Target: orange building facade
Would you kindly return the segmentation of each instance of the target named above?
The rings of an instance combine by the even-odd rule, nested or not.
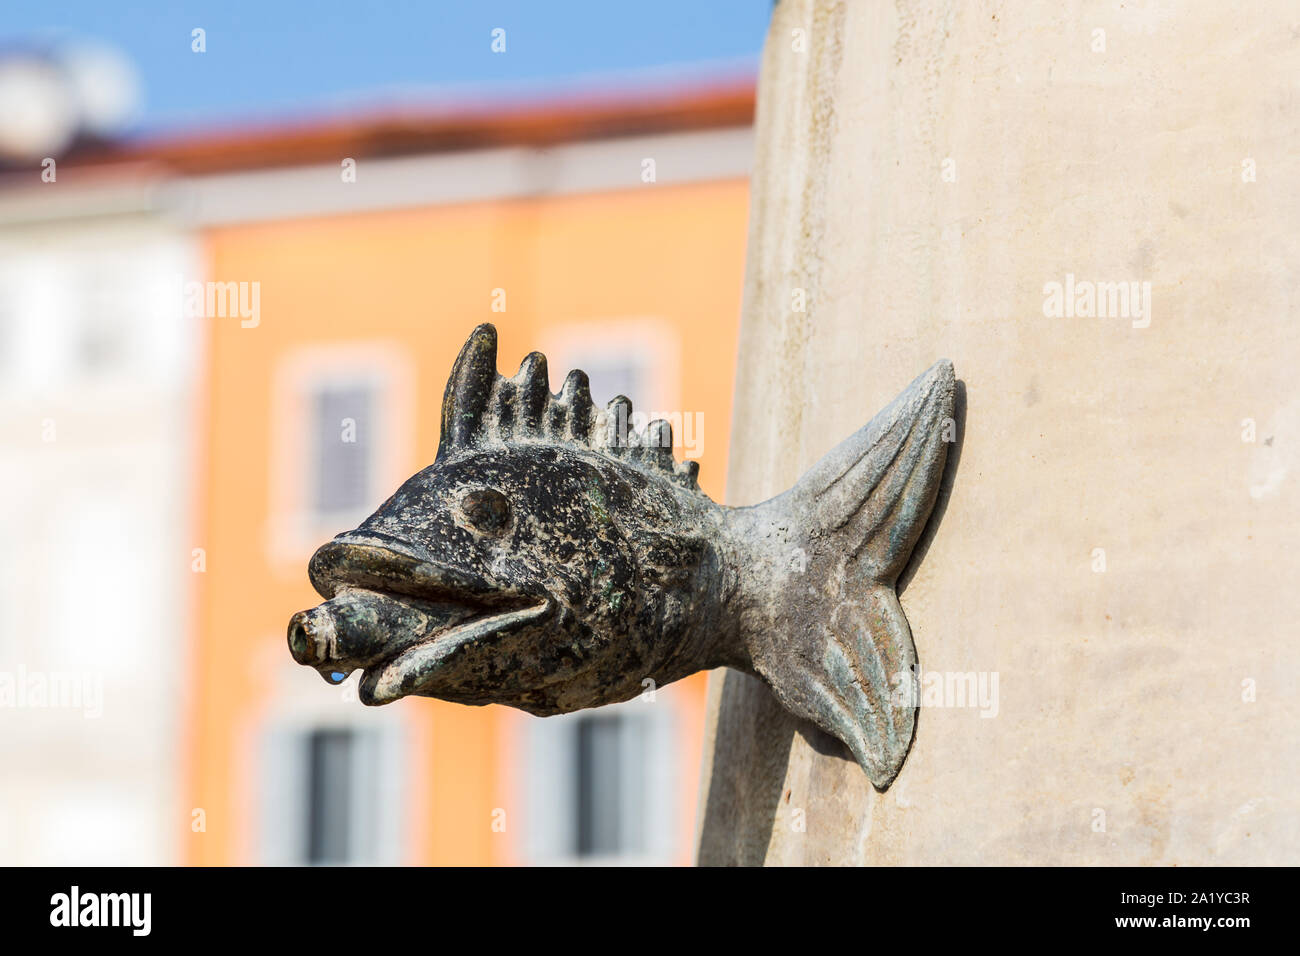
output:
[[[564,121],[571,134],[515,116],[507,127],[546,131],[547,143],[498,141],[359,158],[317,162],[261,168],[241,153],[237,169],[206,171],[195,189],[206,285],[239,296],[244,309],[206,317],[196,532],[204,566],[195,581],[189,721],[186,728],[187,862],[201,865],[348,863],[490,864],[691,861],[706,679],[703,674],[618,706],[543,720],[501,707],[472,708],[416,697],[379,709],[356,701],[355,676],[333,688],[288,657],[284,630],[291,613],[317,603],[305,569],[314,548],[354,525],[435,455],[442,392],[452,360],[472,327],[489,320],[500,330],[499,369],[511,375],[528,350],[547,352],[555,391],[573,366],[588,370],[598,403],[625,392],[638,408],[673,421],[677,456],[699,459],[701,486],[722,500],[748,209],[749,94],[741,94],[729,113],[712,101],[681,101],[647,127],[598,136],[610,123]]]

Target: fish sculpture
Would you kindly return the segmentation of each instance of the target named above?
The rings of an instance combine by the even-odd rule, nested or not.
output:
[[[721,507],[699,489],[696,461],[676,462],[667,421],[631,429],[632,403],[622,395],[598,409],[583,371],[571,371],[558,395],[550,392],[545,356],[532,352],[511,379],[497,373],[497,331],[486,323],[474,330],[455,361],[442,404],[440,441],[434,463],[409,479],[361,525],[323,545],[310,560],[309,577],[326,603],[292,616],[287,637],[293,658],[336,684],[360,668],[359,698],[375,706],[414,694],[472,705],[505,704],[542,717],[623,701],[700,671],[726,665],[765,680],[784,707],[844,742],[877,789],[887,788],[902,767],[915,730],[917,652],[894,588],[935,504],[952,429],[955,373],[947,360],[934,364],[867,425],[836,447],[785,493],[753,507]]]

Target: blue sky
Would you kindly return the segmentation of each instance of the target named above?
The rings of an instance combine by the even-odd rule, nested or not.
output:
[[[145,96],[137,127],[143,131],[324,113],[385,103],[542,94],[753,74],[773,0],[424,0],[293,0],[214,0],[142,3],[131,0],[74,0],[61,3],[7,3],[0,19],[0,47],[70,38],[107,41],[129,56],[141,76]],[[194,54],[189,46],[192,28],[206,29],[207,53]],[[506,29],[506,53],[491,52],[491,30]]]

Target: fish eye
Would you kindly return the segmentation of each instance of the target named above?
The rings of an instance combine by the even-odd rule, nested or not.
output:
[[[510,523],[510,507],[508,499],[501,492],[491,488],[471,491],[461,499],[461,510],[470,525],[480,531],[494,534],[502,532]]]

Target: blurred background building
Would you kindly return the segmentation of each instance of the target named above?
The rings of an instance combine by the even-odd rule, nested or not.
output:
[[[474,325],[489,320],[500,329],[500,368],[509,375],[530,349],[547,353],[555,388],[570,367],[588,370],[597,402],[624,392],[637,407],[673,419],[677,455],[700,460],[702,487],[722,498],[744,254],[753,98],[748,78],[569,86],[552,94],[326,111],[274,121],[194,123],[180,132],[118,133],[140,84],[124,57],[87,46],[15,51],[0,59],[0,118],[0,423],[5,487],[0,504],[0,708],[0,863],[688,863],[691,855],[704,702],[703,674],[619,706],[543,721],[502,707],[470,708],[417,698],[374,710],[356,701],[355,678],[332,688],[288,657],[283,629],[291,613],[315,603],[305,565],[316,546],[356,524],[435,454],[442,389],[455,354]]]

